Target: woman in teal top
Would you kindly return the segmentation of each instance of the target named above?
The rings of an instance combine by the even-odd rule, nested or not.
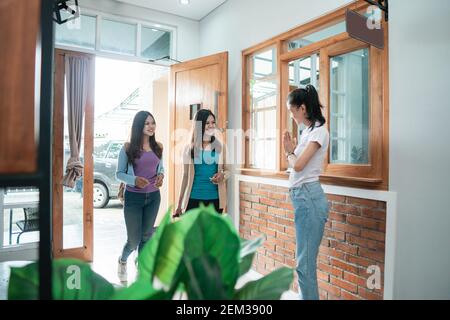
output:
[[[227,177],[227,173],[223,164],[224,156],[224,147],[220,141],[215,137],[216,131],[215,115],[209,109],[201,109],[196,114],[194,119],[191,142],[186,148],[183,156],[184,172],[178,206],[175,212],[174,216],[179,216],[185,211],[198,207],[202,203],[207,206],[212,203],[218,213],[222,213],[226,203],[225,182]]]

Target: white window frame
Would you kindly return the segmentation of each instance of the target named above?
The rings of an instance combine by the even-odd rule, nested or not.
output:
[[[177,59],[177,27],[164,23],[147,20],[136,19],[125,16],[107,13],[100,11],[85,8],[81,7],[80,14],[96,18],[95,50],[85,48],[74,45],[64,45],[55,43],[55,48],[92,54],[103,57],[108,58],[131,61],[150,63],[158,65],[166,66],[170,65],[170,62],[160,61],[151,62],[146,58],[141,56],[141,37],[142,27],[152,28],[171,33],[170,48],[170,57],[173,59]],[[136,39],[136,55],[131,55],[111,52],[100,50],[101,37],[100,32],[101,23],[103,19],[137,25],[137,30],[135,35]]]

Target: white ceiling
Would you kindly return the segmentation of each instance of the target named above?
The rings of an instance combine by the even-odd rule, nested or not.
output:
[[[188,18],[195,20],[200,20],[208,14],[227,0],[190,0],[190,5],[181,5],[179,0],[116,0],[116,1],[147,8]]]

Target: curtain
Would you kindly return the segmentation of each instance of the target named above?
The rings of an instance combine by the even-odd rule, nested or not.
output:
[[[87,99],[89,72],[89,59],[86,57],[80,57],[65,55],[65,67],[67,94],[68,123],[70,150],[70,157],[67,163],[65,175],[63,179],[63,185],[69,187],[73,188],[77,179],[81,177],[83,173],[83,165],[80,159],[80,150],[83,126],[84,113]]]

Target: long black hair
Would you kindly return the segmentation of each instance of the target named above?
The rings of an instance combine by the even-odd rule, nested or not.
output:
[[[322,114],[322,106],[319,100],[317,92],[313,85],[307,85],[305,89],[301,88],[297,88],[290,92],[287,98],[288,104],[293,106],[299,109],[303,104],[306,109],[306,119],[311,121],[311,130],[314,129],[316,122],[320,123],[319,127],[325,124],[326,120]]]
[[[215,122],[216,118],[215,115],[208,109],[200,109],[195,115],[193,120],[192,129],[191,144],[190,148],[191,158],[194,159],[194,157],[198,155],[198,151],[203,149],[203,139],[205,132],[206,123],[209,116],[213,117]],[[212,151],[213,150],[217,152],[221,152],[221,145],[214,135],[211,138]],[[199,129],[200,121],[201,123],[201,134]]]
[[[140,157],[140,153],[142,149],[143,141],[143,131],[145,124],[146,119],[150,116],[155,122],[153,115],[147,111],[140,111],[134,116],[131,132],[130,142],[127,145],[126,152],[128,157],[128,161],[133,164],[135,160]],[[156,155],[160,160],[162,156],[162,149],[156,141],[155,133],[149,137],[149,143],[152,150]]]

